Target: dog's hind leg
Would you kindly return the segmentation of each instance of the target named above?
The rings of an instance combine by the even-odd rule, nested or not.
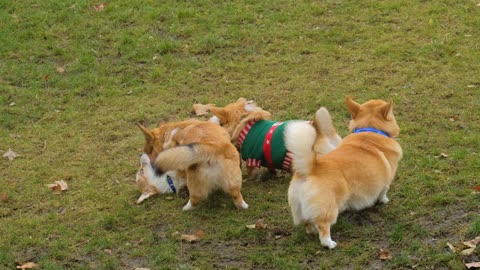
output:
[[[295,226],[299,225],[305,221],[303,217],[302,207],[301,204],[300,200],[301,188],[302,183],[299,179],[293,178],[289,186],[288,193],[288,203],[290,207],[292,216],[293,222]]]
[[[389,189],[389,187],[385,187],[380,194],[379,199],[380,202],[384,204],[388,203],[389,201],[388,196],[387,198],[387,193]]]
[[[234,188],[230,188],[227,192],[232,198],[237,208],[242,209],[246,209],[248,208],[248,204],[243,200],[243,197],[240,191],[240,187],[232,187]]]
[[[332,249],[336,247],[337,243],[331,239],[330,230],[331,225],[329,222],[325,221],[317,221],[315,225],[315,227],[317,230],[319,234],[319,238],[322,245],[329,248],[330,249]]]

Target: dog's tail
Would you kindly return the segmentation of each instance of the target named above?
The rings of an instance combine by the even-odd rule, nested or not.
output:
[[[152,167],[157,175],[163,175],[166,171],[175,170],[185,170],[189,167],[195,164],[202,162],[207,162],[211,160],[214,160],[216,151],[213,146],[202,144],[193,143],[191,144],[181,145],[170,148],[159,153],[155,160],[152,164]]]
[[[315,129],[310,123],[299,121],[288,124],[286,128],[285,135],[286,148],[293,154],[292,161],[294,171],[301,175],[303,178],[310,174],[314,163],[316,155],[313,148],[315,143],[317,134]]]
[[[312,124],[316,130],[317,136],[317,143],[315,146],[315,152],[320,155],[326,154],[336,148],[341,142],[341,138],[338,134],[335,128],[330,114],[326,108],[322,107],[316,112],[314,120]],[[322,140],[318,140],[320,136]]]

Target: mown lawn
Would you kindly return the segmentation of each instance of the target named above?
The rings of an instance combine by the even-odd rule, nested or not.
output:
[[[4,157],[0,159],[0,269],[12,269],[24,262],[37,262],[41,269],[198,269],[464,269],[464,263],[480,261],[480,247],[471,255],[463,256],[448,249],[447,242],[461,250],[462,242],[480,236],[480,193],[472,188],[480,186],[480,2],[471,0],[404,1],[190,1],[120,0],[103,3],[94,1],[23,1],[5,0],[0,2],[0,155],[11,149],[20,155],[11,161]],[[191,117],[191,105],[196,102],[224,105],[242,97],[254,100],[277,119],[310,119],[321,105],[329,108],[340,135],[346,135],[349,116],[344,103],[345,95],[351,95],[360,103],[372,98],[393,99],[397,120],[402,130],[399,139],[405,153],[389,195],[391,202],[364,211],[342,213],[331,234],[339,244],[335,250],[323,249],[317,239],[292,226],[286,195],[290,175],[286,173],[257,182],[246,182],[243,187],[244,198],[251,207],[246,211],[237,211],[229,197],[221,193],[215,194],[195,211],[181,212],[185,199],[156,196],[139,205],[134,204],[138,195],[134,182],[144,138],[134,123],[143,121],[152,129],[159,120],[179,120]],[[184,243],[171,236],[176,232],[190,234],[202,229],[206,233],[196,244]],[[57,196],[45,185],[64,179],[70,188]],[[259,219],[268,225],[266,231],[245,228]],[[379,249],[387,250],[392,259],[380,260]]]

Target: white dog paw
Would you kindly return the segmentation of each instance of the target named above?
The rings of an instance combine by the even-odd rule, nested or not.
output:
[[[244,209],[248,209],[249,205],[244,201],[242,201],[241,206],[240,204],[239,208]]]
[[[388,197],[386,196],[384,196],[380,198],[380,202],[384,204],[388,203],[389,201]]]
[[[187,204],[183,207],[183,211],[187,211],[192,210],[196,207],[192,206],[190,199]]]
[[[330,239],[332,238],[329,237],[327,238],[320,239],[322,245],[329,248],[330,249],[332,249],[336,247],[337,245],[338,244],[334,241]]]

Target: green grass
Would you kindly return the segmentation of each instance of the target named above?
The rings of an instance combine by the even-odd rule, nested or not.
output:
[[[44,269],[133,269],[138,266],[156,269],[306,269],[411,269],[459,269],[476,257],[463,257],[448,251],[447,242],[457,245],[480,234],[478,213],[480,194],[470,189],[479,184],[480,158],[480,66],[480,9],[475,1],[267,1],[110,1],[103,12],[96,12],[91,1],[7,1],[0,2],[0,154],[12,149],[21,155],[14,160],[0,159],[0,191],[7,194],[9,200],[0,203],[0,269],[13,269],[16,262],[35,261]],[[250,207],[247,211],[236,211],[229,197],[221,193],[215,194],[193,212],[182,213],[183,199],[167,200],[160,195],[139,206],[135,205],[138,193],[133,183],[144,138],[134,123],[143,121],[152,128],[159,119],[176,120],[189,118],[192,103],[197,102],[224,105],[242,96],[254,100],[277,119],[310,119],[320,106],[327,106],[338,130],[344,137],[349,117],[344,101],[345,95],[351,95],[361,102],[372,98],[393,99],[404,155],[389,195],[391,202],[358,213],[344,212],[332,229],[332,236],[339,244],[335,250],[324,250],[317,239],[292,226],[286,195],[290,175],[243,184],[243,194]],[[192,233],[200,229],[206,234],[197,244],[182,243],[171,236],[173,232]],[[53,195],[45,185],[61,179],[68,182],[70,190],[60,195]],[[269,226],[265,231],[252,231],[244,227],[262,217]],[[392,260],[382,261],[377,257],[380,249],[390,250]]]

